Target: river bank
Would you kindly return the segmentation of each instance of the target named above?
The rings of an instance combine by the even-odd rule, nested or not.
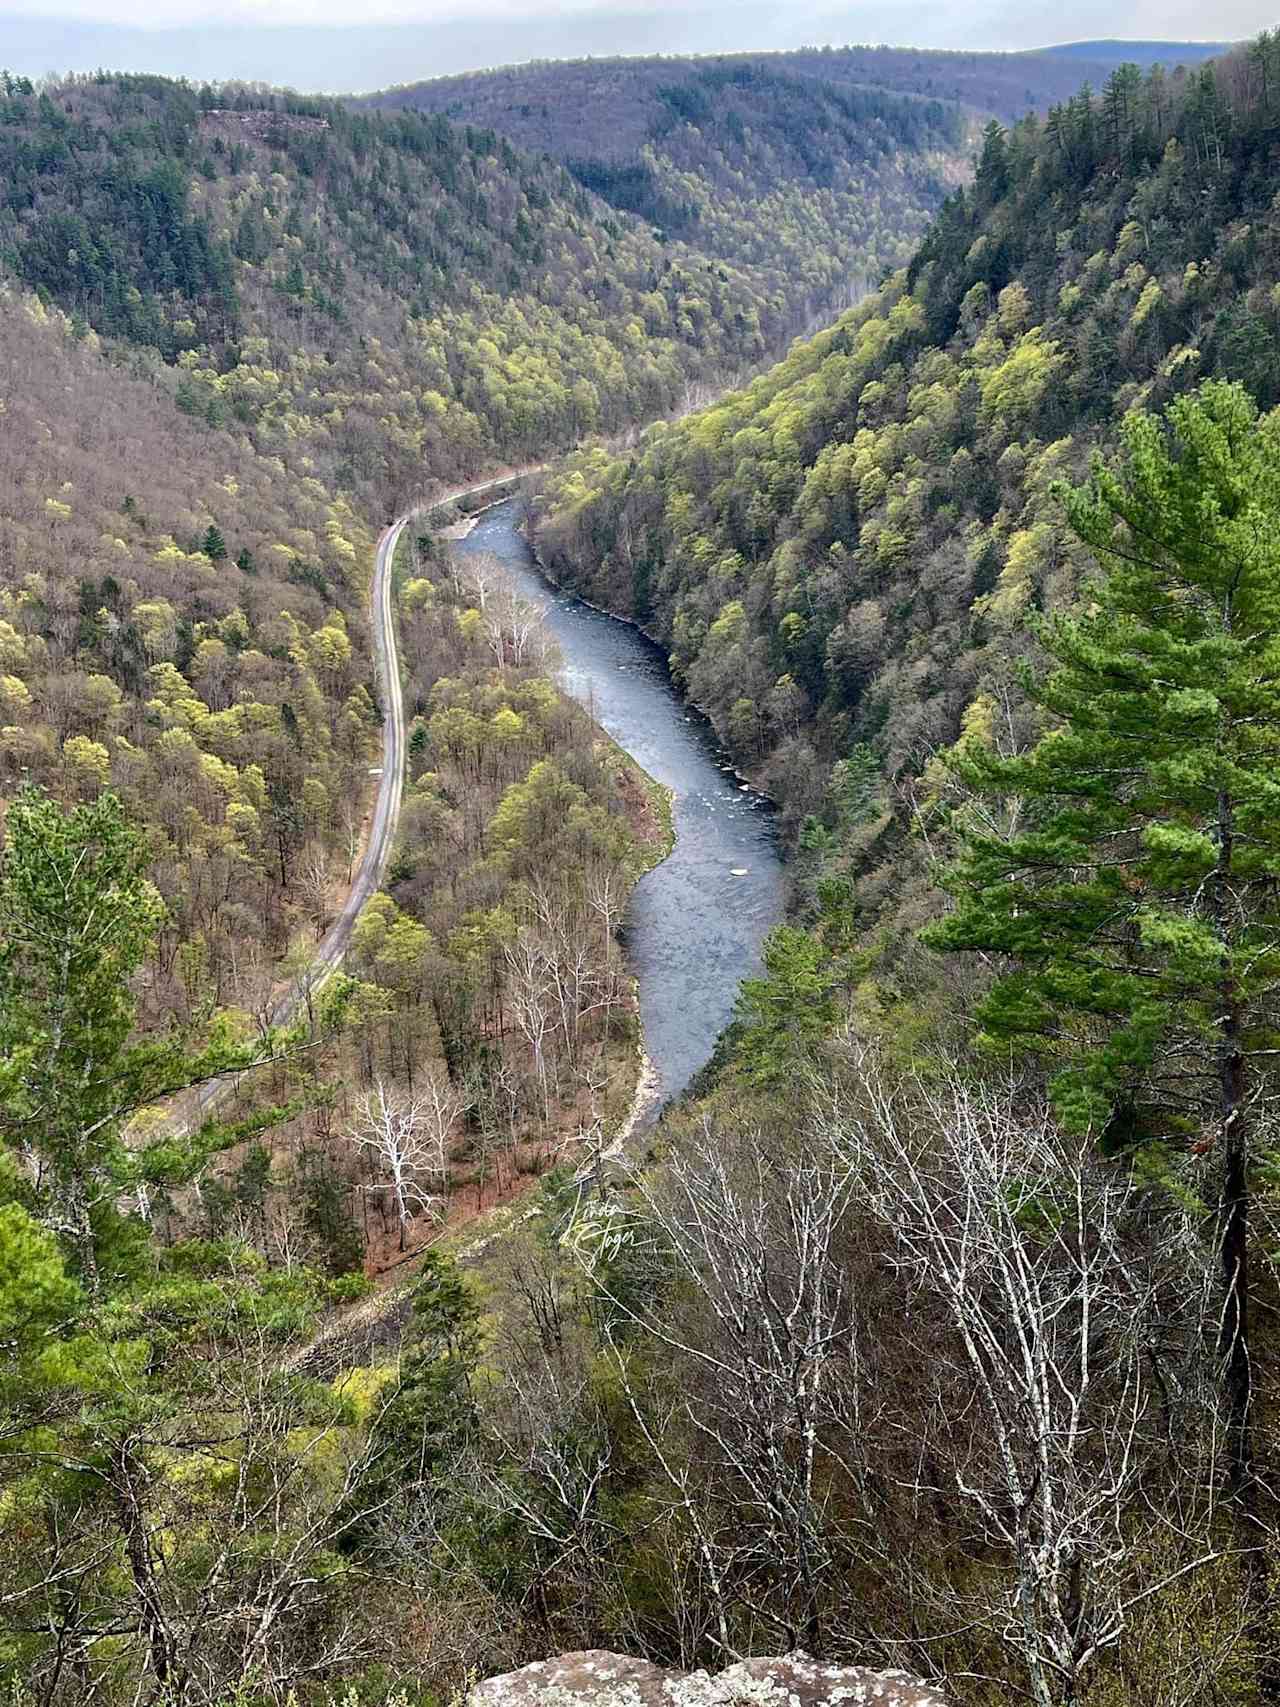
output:
[[[624,921],[623,940],[638,987],[645,1046],[654,1066],[655,1106],[679,1095],[710,1057],[717,1038],[732,1017],[741,980],[757,971],[763,938],[784,912],[786,880],[768,801],[742,778],[705,719],[682,700],[670,677],[664,651],[633,623],[600,611],[546,579],[521,531],[522,501],[505,498],[467,520],[452,548],[457,554],[487,553],[502,563],[522,596],[539,607],[563,657],[565,687],[642,770],[672,792],[675,847],[672,856],[637,882]]]

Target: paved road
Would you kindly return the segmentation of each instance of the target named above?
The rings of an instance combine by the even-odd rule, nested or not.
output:
[[[393,562],[400,535],[411,518],[410,512],[386,528],[378,543],[371,593],[371,623],[374,652],[384,718],[381,775],[367,844],[344,906],[317,949],[307,978],[313,991],[342,961],[357,919],[366,901],[381,887],[397,829],[403,787],[405,736],[403,697],[393,613]],[[273,1024],[285,1024],[302,1002],[306,990],[299,985],[284,998],[272,1015]]]
[[[279,1000],[270,1016],[272,1026],[285,1026],[343,961],[357,919],[366,901],[381,888],[395,838],[402,796],[406,739],[402,688],[393,612],[393,563],[400,535],[413,519],[462,498],[494,490],[534,470],[530,468],[514,471],[439,495],[401,516],[387,527],[378,541],[371,591],[371,625],[374,654],[384,716],[381,773],[368,841],[344,906],[317,947],[308,973]],[[178,1129],[185,1134],[198,1124],[235,1085],[236,1075],[228,1075],[203,1085],[190,1097],[191,1112]]]
[[[344,906],[317,947],[307,973],[277,1002],[269,1017],[273,1027],[286,1025],[340,964],[346,952],[357,919],[366,901],[380,889],[397,830],[403,784],[405,741],[403,697],[393,615],[393,562],[400,535],[414,513],[408,512],[386,528],[378,541],[371,591],[371,632],[384,719],[380,778],[368,840]],[[178,1130],[188,1134],[235,1085],[237,1074],[217,1078],[200,1087],[190,1098],[190,1112]]]

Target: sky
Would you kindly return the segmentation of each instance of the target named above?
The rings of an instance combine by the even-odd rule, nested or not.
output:
[[[0,65],[28,74],[105,67],[219,79],[246,78],[339,93],[520,60],[628,53],[764,50],[827,43],[883,43],[935,48],[1024,49],[1072,40],[1122,35],[1130,40],[1237,40],[1280,21],[1280,0],[1129,0],[1121,12],[1112,0],[995,0],[860,0],[844,6],[825,0],[464,0],[15,0],[0,0]]]
[[[205,24],[253,26],[345,26],[374,23],[488,22],[499,46],[502,24],[521,23],[541,13],[607,29],[615,19],[620,36],[628,34],[644,17],[679,34],[682,21],[710,9],[727,21],[740,13],[746,32],[789,33],[809,22],[827,26],[830,41],[882,41],[923,46],[1025,47],[1058,40],[1120,34],[1132,39],[1234,39],[1271,25],[1277,13],[1273,0],[1131,0],[1120,19],[1113,0],[1078,0],[1070,10],[1044,0],[955,0],[947,6],[903,5],[892,0],[865,0],[839,7],[810,3],[769,4],[756,0],[706,7],[663,0],[563,0],[552,6],[529,5],[528,0],[358,0],[226,0],[21,0],[21,4],[0,8],[0,15],[86,20],[147,29]],[[953,39],[946,43],[934,39],[941,24]],[[974,41],[974,24],[980,25],[984,40]],[[928,40],[922,38],[921,24],[930,21]],[[1001,39],[987,39],[993,27]]]

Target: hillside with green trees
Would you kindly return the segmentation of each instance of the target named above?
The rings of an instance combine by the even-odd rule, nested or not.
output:
[[[760,113],[784,128],[788,117],[777,97],[785,89],[802,125],[805,94],[820,106],[833,93],[869,99],[889,120],[902,106],[884,98],[898,96],[917,103],[955,103],[1007,123],[1070,98],[1087,82],[1097,90],[1120,63],[1162,64],[1170,74],[1226,51],[1228,44],[1110,40],[1021,52],[967,51],[856,45],[777,52],[546,60],[438,77],[362,97],[367,106],[424,111],[495,129],[522,147],[566,159],[590,157],[617,160],[633,155],[660,129],[670,130],[672,105],[689,107],[726,86],[756,90]]]
[[[525,150],[551,156],[605,200],[731,264],[763,268],[773,290],[796,314],[798,324],[833,315],[896,264],[904,234],[914,236],[938,189],[958,183],[981,126],[993,113],[1007,123],[1072,96],[1090,81],[1098,87],[1129,52],[1124,43],[1095,43],[1087,56],[1060,50],[1024,54],[919,52],[859,47],[700,58],[607,59],[522,65],[417,83],[367,98],[363,104],[385,110],[428,112],[491,128]],[[1202,44],[1165,44],[1161,58],[1175,85],[1211,51]]]
[[[755,360],[783,328],[780,310],[746,278],[607,212],[559,169],[527,161],[493,136],[428,118],[352,116],[336,105],[196,89],[158,79],[102,76],[41,89],[7,76],[0,85],[0,314],[5,455],[0,473],[0,793],[31,780],[74,802],[111,785],[150,835],[154,876],[168,907],[162,954],[142,1006],[147,1019],[227,1002],[267,1010],[283,958],[302,952],[328,917],[358,855],[380,720],[366,608],[374,540],[386,517],[431,488],[672,409],[691,387]]]
[[[485,128],[124,77],[2,87],[0,154],[0,1688],[13,1707],[466,1707],[477,1679],[565,1651],[610,1650],[688,1669],[771,1652],[908,1672],[956,1707],[1261,1707],[1280,1695],[1280,1081],[1280,37],[1182,77],[1131,67],[983,139],[976,172],[874,294],[742,389],[618,447],[601,440],[768,356],[796,308],[749,252],[727,179],[720,255],[635,217]],[[439,508],[410,519],[389,581],[406,715],[403,805],[393,855],[338,971],[317,987],[312,956],[359,859],[382,720],[367,608],[375,536],[422,492],[595,435],[547,476],[534,533],[552,572],[661,637],[680,685],[779,801],[796,892],[694,1093],[637,1131],[638,1011],[620,936],[630,889],[669,844],[669,803],[565,692],[549,630],[496,558],[453,551]],[[793,85],[734,81],[703,91],[739,161],[792,185],[822,124],[780,133]],[[824,92],[811,107],[851,154],[906,108]],[[302,996],[287,1026],[270,1019],[290,979]]]
[[[1276,874],[1280,552],[1275,216],[1277,42],[1269,36],[1194,77],[1180,96],[1135,68],[1033,122],[988,130],[974,187],[951,199],[908,270],[739,396],[645,438],[632,456],[585,452],[552,479],[539,543],[555,574],[652,627],[738,756],[768,777],[796,841],[797,915],[773,934],[695,1105],[667,1117],[662,1168],[638,1183],[642,1229],[662,1243],[671,1303],[631,1305],[626,1321],[688,1361],[671,1388],[656,1374],[644,1413],[672,1502],[693,1496],[692,1462],[708,1477],[696,1520],[719,1609],[740,1614],[775,1551],[773,1616],[834,1652],[871,1651],[946,1678],[961,1702],[1270,1701],[1275,1691],[1276,1462]],[[822,1442],[814,1459],[768,1455],[783,1432]],[[830,1385],[780,1393],[806,1357]]]
[[[1267,408],[1280,399],[1274,271],[1280,230],[1272,203],[1276,76],[1271,40],[1173,87],[1161,72],[1117,71],[1098,98],[1079,96],[1040,119],[988,128],[974,185],[950,199],[912,261],[879,292],[736,395],[678,424],[656,426],[632,454],[585,450],[552,480],[539,542],[555,574],[650,628],[670,649],[674,671],[740,759],[766,777],[794,823],[819,808],[832,762],[865,743],[890,786],[918,776],[968,719],[990,722],[1027,612],[1062,600],[1077,582],[1084,558],[1049,496],[1053,480],[1081,473],[1091,448],[1107,441],[1126,408],[1163,405],[1214,373],[1240,379]]]
[[[104,336],[153,353],[187,414],[250,434],[259,453],[312,459],[313,472],[379,511],[424,480],[574,442],[584,431],[611,430],[675,406],[691,379],[714,380],[758,358],[788,330],[784,313],[761,285],[683,246],[662,246],[632,221],[611,216],[560,169],[523,158],[495,135],[409,114],[388,118],[352,114],[336,104],[195,88],[154,78],[99,77],[40,91],[10,78],[0,99],[0,263],[15,280]]]
[[[762,277],[799,329],[816,313],[846,304],[893,265],[962,171],[975,128],[972,113],[954,101],[913,97],[792,67],[792,56],[763,56],[759,59],[611,61],[535,67],[423,83],[369,99],[381,110],[430,112],[488,125],[523,148],[561,160],[576,180],[618,209],[637,216],[664,238],[682,238],[718,260]]]
[[[463,571],[425,526],[404,541],[393,593],[409,724],[405,797],[387,887],[364,906],[344,969],[305,997],[290,1028],[269,1023],[283,984],[308,976],[315,941],[341,903],[360,847],[379,718],[367,651],[369,532],[341,502],[220,428],[184,419],[163,387],[105,361],[97,336],[29,296],[7,322],[5,424],[25,453],[6,469],[4,547],[17,569],[0,617],[4,822],[0,880],[0,1674],[14,1702],[130,1701],[141,1691],[178,1704],[328,1702],[361,1687],[373,1702],[408,1700],[398,1685],[453,1688],[493,1642],[478,1610],[432,1644],[436,1568],[401,1553],[416,1496],[475,1434],[464,1419],[478,1356],[474,1304],[432,1243],[533,1187],[572,1133],[621,1125],[637,1072],[635,1001],[615,934],[631,883],[666,846],[660,801],[555,681],[556,656],[535,617],[482,561]],[[364,1369],[365,1348],[313,1355],[312,1340],[408,1261],[418,1285],[373,1337],[398,1355],[385,1368]],[[86,413],[70,444],[53,437],[71,395]],[[187,1093],[225,1073],[222,1095],[201,1105]],[[393,1568],[399,1585],[393,1616],[380,1601]]]
[[[77,802],[109,783],[150,833],[156,877],[170,910],[161,965],[144,1012],[185,1011],[206,998],[268,1008],[282,957],[300,954],[330,913],[358,853],[380,718],[366,612],[373,540],[386,518],[432,488],[665,414],[783,342],[794,310],[762,263],[731,267],[607,207],[558,166],[524,157],[497,135],[430,116],[351,113],[339,104],[103,74],[40,88],[10,75],[0,79],[0,319],[6,452],[0,483],[0,789],[28,779]],[[924,200],[881,208],[895,242],[925,217]]]

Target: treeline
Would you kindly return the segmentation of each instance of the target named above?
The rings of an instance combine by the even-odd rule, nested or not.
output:
[[[1086,80],[1099,87],[1120,62],[1162,63],[1171,75],[1225,51],[1229,44],[1196,42],[1147,43],[1117,41],[1082,44],[1067,50],[1013,53],[849,45],[783,52],[685,57],[664,55],[567,61],[540,61],[442,77],[364,97],[360,105],[428,111],[497,130],[525,149],[548,152],[562,159],[586,149],[597,158],[614,158],[637,150],[661,113],[661,89],[687,87],[704,74],[715,80],[742,78],[802,82],[877,102],[889,99],[900,115],[909,104],[958,103],[1010,123],[1072,97]]]
[[[17,280],[101,335],[158,352],[181,407],[194,418],[248,432],[260,453],[311,460],[309,472],[377,511],[421,485],[424,464],[437,476],[466,472],[497,456],[514,459],[671,409],[690,382],[740,370],[784,335],[790,321],[765,280],[711,261],[695,249],[663,245],[626,218],[611,216],[558,166],[526,160],[492,133],[417,115],[369,116],[329,103],[178,84],[155,78],[99,76],[28,94],[16,83],[0,104],[0,262]]]

